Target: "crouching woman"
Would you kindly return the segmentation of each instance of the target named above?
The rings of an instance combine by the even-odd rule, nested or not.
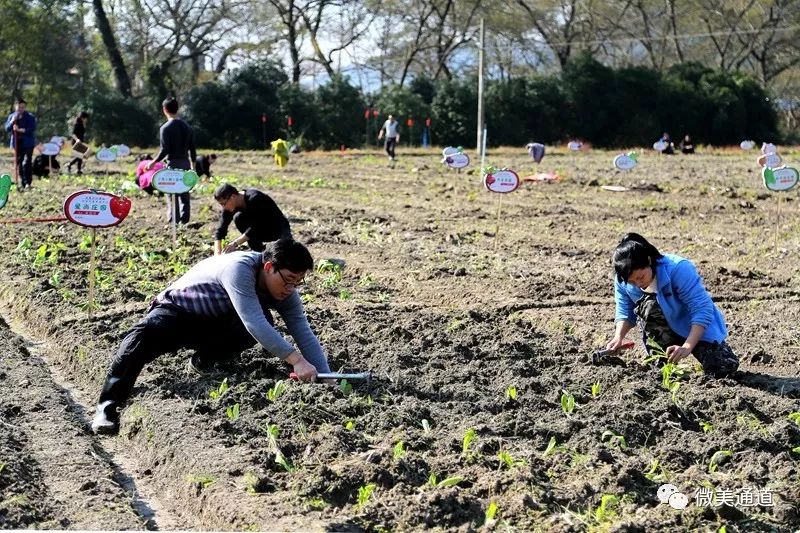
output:
[[[700,363],[705,373],[717,377],[725,377],[735,372],[740,364],[738,359],[726,342],[727,330],[722,313],[714,303],[693,263],[682,257],[670,254],[662,254],[642,236],[635,233],[627,233],[614,251],[613,262],[615,273],[615,335],[606,348],[615,350],[620,348],[626,335],[639,321],[647,351],[651,352],[653,342],[665,350],[669,362],[676,363],[692,353]]]

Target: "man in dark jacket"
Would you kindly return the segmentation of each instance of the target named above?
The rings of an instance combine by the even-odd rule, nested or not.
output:
[[[246,241],[252,251],[263,251],[266,243],[282,238],[291,237],[290,223],[273,200],[267,195],[255,189],[246,189],[242,194],[233,186],[229,184],[223,184],[218,187],[214,194],[214,198],[223,208],[219,224],[215,232],[214,249],[215,255],[235,251]],[[230,242],[223,250],[222,241],[226,236],[231,220],[243,235]]]
[[[212,176],[210,169],[211,164],[215,162],[217,158],[216,154],[212,154],[207,156],[198,156],[196,159],[195,170],[199,177],[206,176],[210,179]]]
[[[35,140],[36,120],[33,114],[26,111],[26,101],[20,97],[16,104],[16,111],[9,116],[5,124],[5,130],[11,134],[10,145],[15,151],[17,158],[16,163],[21,180],[17,185],[19,189],[30,188],[32,183],[32,176],[33,150],[36,144]]]
[[[150,170],[154,164],[167,158],[169,168],[186,170],[193,169],[197,156],[191,127],[184,121],[177,116],[179,105],[178,101],[173,97],[168,97],[162,103],[162,110],[167,119],[160,129],[160,143],[161,149],[155,160],[146,166],[144,170]],[[175,220],[179,223],[186,224],[190,221],[190,191],[176,195],[178,200],[174,205],[174,212],[168,213],[168,222]]]

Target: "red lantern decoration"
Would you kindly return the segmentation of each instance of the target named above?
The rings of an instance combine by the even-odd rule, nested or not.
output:
[[[288,126],[291,127],[293,126],[293,121],[291,116],[288,116],[287,119]]]
[[[408,127],[412,127],[414,123],[413,119],[409,118],[407,120],[407,125]]]
[[[265,113],[261,115],[261,121],[264,125],[267,121],[267,116]]]

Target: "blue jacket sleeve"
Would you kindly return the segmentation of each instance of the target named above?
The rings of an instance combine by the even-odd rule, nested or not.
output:
[[[624,320],[634,325],[637,323],[637,318],[634,309],[634,303],[622,284],[615,278],[614,292],[616,309],[615,316],[615,323],[619,321]]]
[[[312,364],[319,372],[326,373],[330,371],[326,357],[318,339],[311,329],[302,306],[302,302],[299,293],[295,292],[290,296],[278,304],[277,308],[285,322],[290,334],[297,344],[300,351],[306,360]]]
[[[671,274],[672,284],[677,297],[688,309],[692,325],[699,325],[707,328],[711,324],[714,314],[714,304],[699,275],[694,264],[688,260],[682,260],[675,267]]]
[[[5,124],[5,131],[10,132],[12,131],[12,127],[13,123],[14,113],[13,113],[8,116],[6,121]]]

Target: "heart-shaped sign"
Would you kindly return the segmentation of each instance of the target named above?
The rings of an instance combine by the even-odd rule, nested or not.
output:
[[[769,153],[759,156],[757,161],[760,166],[765,167],[776,169],[782,164],[782,160],[781,156],[776,153]]]
[[[783,166],[785,167],[775,168],[766,167],[761,171],[765,186],[770,190],[775,191],[787,191],[795,187],[800,179],[800,172],[795,168]]]
[[[632,152],[627,154],[621,154],[615,157],[613,163],[615,167],[621,170],[631,170],[636,166],[637,162],[636,154]]]
[[[124,197],[120,197],[110,193],[91,190],[84,190],[73,193],[64,201],[64,213],[69,221],[85,227],[110,227],[119,224],[128,214],[130,210],[130,200]]]
[[[657,151],[661,152],[667,149],[668,145],[665,141],[661,140],[657,141],[653,144],[653,148],[656,152]]]
[[[743,150],[751,150],[755,147],[756,143],[754,141],[750,140],[745,140],[740,143],[740,148]]]
[[[7,203],[12,184],[12,180],[11,176],[7,174],[3,174],[0,178],[0,209],[2,209]]]
[[[55,156],[59,154],[61,146],[55,143],[49,142],[40,145],[39,150],[42,155],[49,156]]]
[[[198,181],[198,176],[193,170],[186,171],[179,169],[172,169],[166,168],[154,173],[152,180],[151,185],[159,191],[170,194],[181,194],[190,191]]]
[[[762,143],[761,152],[762,154],[766,154],[777,153],[777,149],[775,145],[771,143],[765,143]]]
[[[105,148],[98,151],[95,156],[97,160],[101,162],[108,163],[116,161],[117,157],[115,151],[109,148]]]
[[[518,188],[520,181],[519,177],[514,171],[507,169],[503,169],[488,173],[484,177],[484,186],[490,191],[498,193],[508,193],[512,192]]]
[[[116,146],[116,152],[118,157],[125,157],[131,154],[131,150],[127,145],[121,144]]]
[[[574,151],[578,151],[582,149],[583,143],[579,141],[575,140],[573,140],[568,143],[568,146],[569,150]]]

